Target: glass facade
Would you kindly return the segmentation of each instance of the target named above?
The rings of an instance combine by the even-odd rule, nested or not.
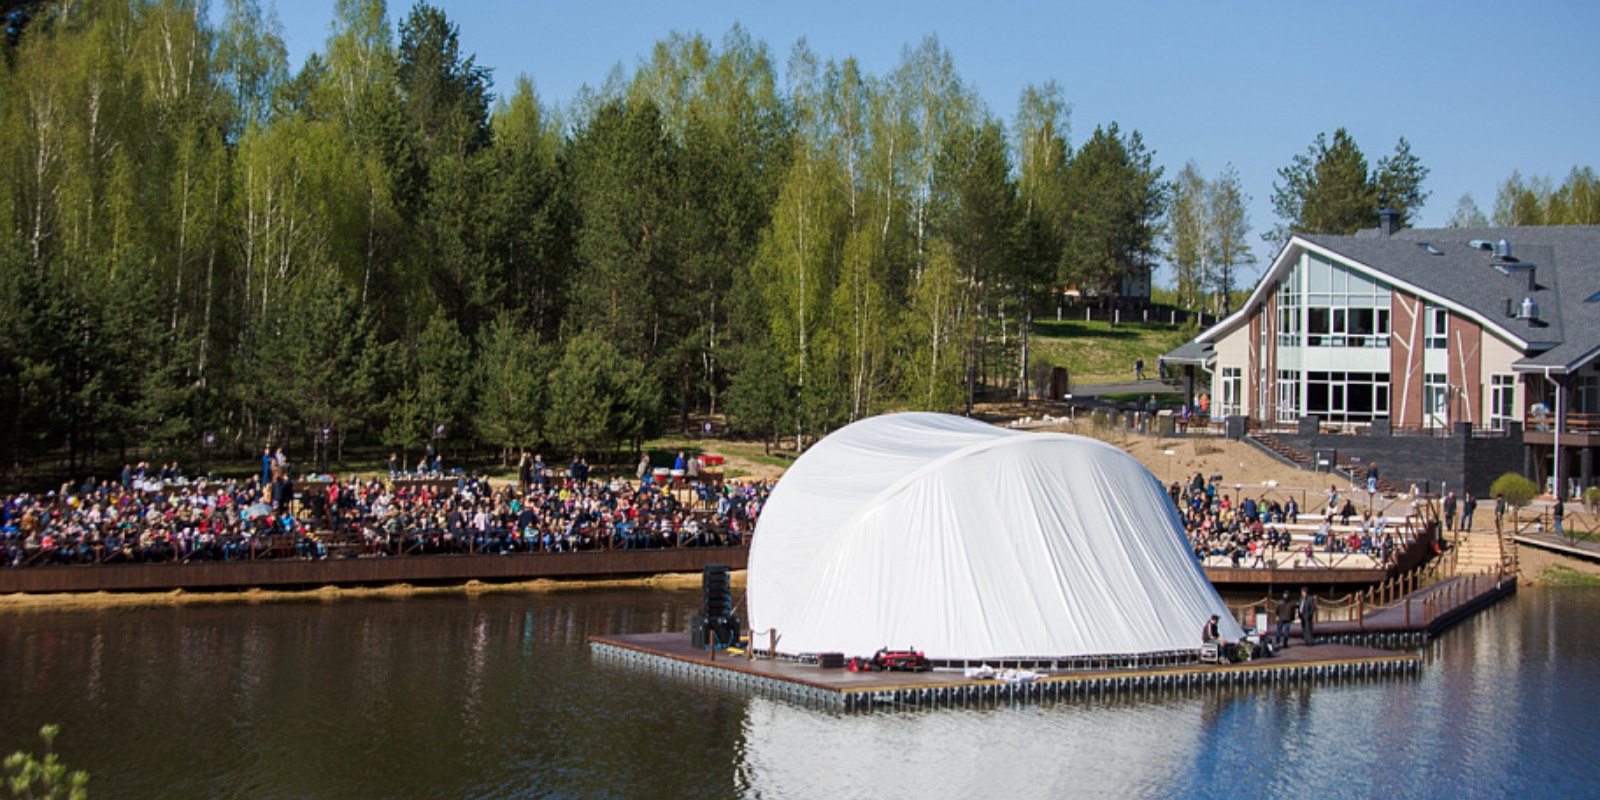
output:
[[[1391,290],[1388,285],[1320,255],[1308,252],[1293,264],[1278,284],[1276,315],[1278,352],[1275,397],[1263,392],[1262,402],[1275,402],[1273,408],[1260,411],[1282,423],[1313,415],[1335,422],[1366,422],[1389,415],[1388,351],[1391,332]]]

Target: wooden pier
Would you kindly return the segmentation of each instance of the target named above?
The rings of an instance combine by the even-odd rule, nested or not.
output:
[[[1517,578],[1513,568],[1450,577],[1425,585],[1415,582],[1415,575],[1400,578],[1375,588],[1374,592],[1360,596],[1353,607],[1347,607],[1347,619],[1319,620],[1312,629],[1318,640],[1390,647],[1420,645],[1480,611],[1516,593]],[[1300,637],[1300,624],[1293,626],[1293,637]],[[1368,595],[1377,597],[1372,603],[1363,602]]]
[[[814,706],[847,710],[908,706],[946,707],[991,703],[1021,703],[1226,686],[1255,686],[1308,681],[1321,682],[1412,675],[1420,672],[1420,655],[1342,644],[1289,648],[1277,656],[1228,665],[1194,663],[1141,667],[1119,667],[1051,672],[1029,682],[967,679],[962,670],[936,670],[929,672],[853,672],[786,660],[755,659],[693,648],[687,633],[589,637],[591,651],[598,662],[654,671],[696,681],[764,694]]]
[[[1299,624],[1292,626],[1291,646],[1273,657],[1226,665],[1198,663],[1198,653],[1141,664],[1131,657],[1107,657],[1087,668],[1041,670],[1043,677],[1027,682],[967,679],[964,671],[856,673],[789,660],[746,657],[694,648],[687,632],[590,637],[591,650],[598,661],[670,674],[692,680],[762,693],[811,705],[849,710],[888,706],[941,707],[988,703],[1022,703],[1129,693],[1137,694],[1220,686],[1256,686],[1290,682],[1380,678],[1418,674],[1421,655],[1389,649],[1419,646],[1474,614],[1515,593],[1517,581],[1513,568],[1470,575],[1459,575],[1423,585],[1417,572],[1395,577],[1352,599],[1347,620],[1324,618],[1314,626],[1315,646],[1304,645]]]

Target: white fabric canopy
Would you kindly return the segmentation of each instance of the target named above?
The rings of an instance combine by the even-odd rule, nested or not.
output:
[[[847,426],[819,442],[789,469],[764,506],[750,554],[747,598],[751,631],[777,630],[779,652],[869,655],[882,647],[917,647],[935,659],[1050,657],[1146,653],[1199,648],[1202,627],[1211,614],[1220,614],[1223,637],[1235,641],[1243,634],[1192,556],[1174,509],[1159,480],[1132,457],[1105,443],[1066,434],[1018,432],[947,414],[905,413],[870,418]]]

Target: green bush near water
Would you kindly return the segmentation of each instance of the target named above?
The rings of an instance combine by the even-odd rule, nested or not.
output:
[[[87,797],[88,773],[81,770],[69,771],[53,750],[53,743],[59,732],[59,725],[45,725],[38,732],[45,745],[43,758],[24,751],[15,752],[6,758],[3,765],[5,789],[9,792],[9,797],[33,800],[82,800]]]

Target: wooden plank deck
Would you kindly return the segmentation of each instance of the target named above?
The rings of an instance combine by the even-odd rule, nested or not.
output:
[[[591,648],[603,659],[629,666],[639,666],[729,685],[751,687],[799,700],[852,709],[880,704],[949,705],[992,701],[1017,702],[1074,697],[1101,691],[1142,691],[1222,685],[1257,685],[1294,680],[1413,674],[1420,668],[1420,655],[1345,644],[1291,647],[1274,657],[1227,665],[1197,663],[1044,672],[1044,677],[1025,683],[968,679],[963,671],[941,669],[928,672],[853,672],[788,661],[747,658],[742,655],[716,654],[693,647],[687,632],[590,637]]]

